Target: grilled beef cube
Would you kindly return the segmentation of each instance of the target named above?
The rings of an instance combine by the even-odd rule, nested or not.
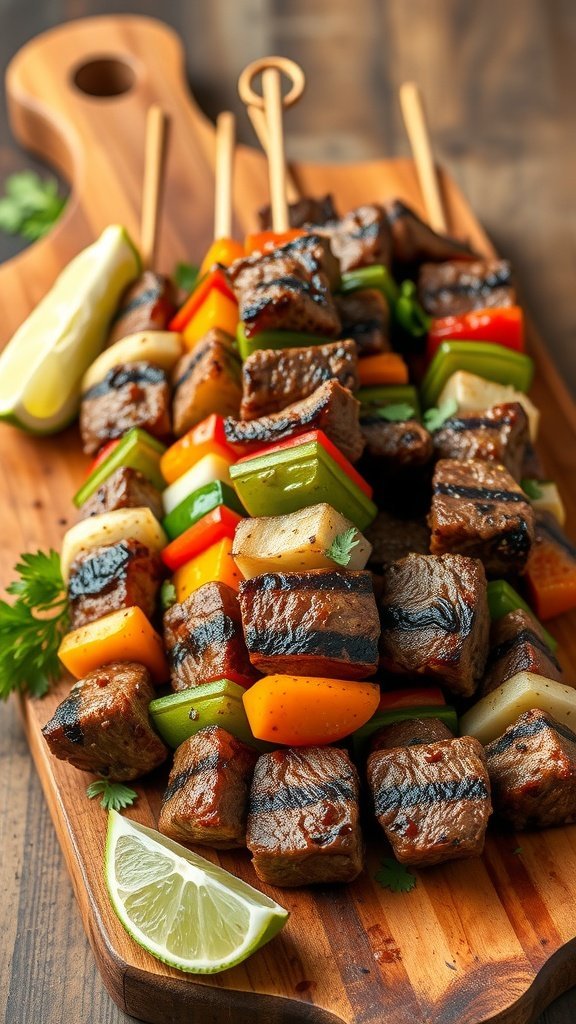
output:
[[[240,586],[240,604],[246,642],[252,664],[263,673],[305,675],[355,679],[362,679],[373,674],[377,667],[378,655],[379,622],[370,573],[365,571],[344,571],[327,569],[296,573],[267,573],[242,582]]]
[[[148,705],[155,695],[148,671],[143,665],[129,662],[107,664],[92,672],[77,683],[42,730],[44,736],[53,755],[81,770],[97,773],[113,781],[130,781],[148,773],[165,761],[168,751],[151,726],[148,713]]]
[[[351,393],[336,380],[332,379],[324,382],[309,396],[275,413],[247,421],[237,420],[230,417],[225,420],[225,432],[227,441],[231,444],[261,446],[292,437],[310,430],[319,429],[338,447],[344,456],[352,462],[356,462],[363,452],[364,443],[359,424],[360,404]]]
[[[109,511],[124,508],[149,507],[158,520],[161,520],[164,514],[161,495],[157,488],[140,472],[130,467],[120,467],[104,481],[104,482],[79,509],[79,518],[83,519]]]
[[[372,265],[390,266],[392,246],[391,233],[388,220],[381,206],[373,204],[361,206],[349,212],[339,220],[329,221],[315,229],[317,233],[329,239],[332,251],[339,261],[342,274],[355,269]]]
[[[520,476],[521,479],[530,479],[540,481],[547,481],[549,477],[543,465],[540,454],[535,448],[530,439],[529,439],[525,447],[523,461]]]
[[[454,238],[435,233],[411,208],[396,198],[384,204],[385,213],[391,230],[392,240],[392,258],[394,263],[415,264],[426,261],[433,262],[442,262],[450,260],[471,260],[477,258],[468,245]]]
[[[303,196],[294,203],[290,203],[288,209],[290,228],[300,228],[306,226],[322,225],[329,221],[338,219],[338,214],[335,207],[332,195],[328,194],[317,199],[309,196]],[[261,229],[266,230],[272,227],[271,214],[271,207],[267,205],[260,209],[258,213]]]
[[[200,844],[219,849],[227,849],[245,845],[247,808],[252,776],[258,753],[219,726],[211,726],[201,730],[183,742],[174,753],[174,762],[163,799],[158,824],[159,832],[178,842]]]
[[[564,824],[576,820],[576,733],[543,710],[535,709],[524,712],[498,739],[487,745],[485,752],[493,793],[495,812],[517,829],[538,828]]]
[[[209,582],[198,588],[182,603],[175,604],[164,613],[164,640],[171,671],[171,684],[175,692],[220,679],[227,678],[247,688],[258,677],[250,662],[244,639],[238,598],[232,588],[221,582]]]
[[[526,448],[529,443],[529,429],[527,416],[522,406],[516,402],[499,405],[472,415],[456,416],[446,420],[433,436],[434,450],[437,458],[466,459],[477,459],[500,463],[505,466],[515,479],[520,480]]]
[[[398,560],[412,553],[421,554],[429,554],[430,532],[424,520],[410,519],[401,519],[384,510],[380,510],[375,520],[364,532],[372,547],[369,566],[380,572],[384,563]]]
[[[431,865],[446,861],[478,856],[482,853],[488,819],[491,812],[490,787],[484,751],[477,739],[466,736],[406,747],[378,750],[369,755],[367,773],[377,818],[387,837],[399,862],[415,866]]]
[[[288,330],[330,337],[338,336],[340,329],[340,320],[330,292],[339,284],[338,266],[325,241],[315,235],[301,237],[266,254],[255,253],[232,264],[227,273],[239,303],[240,315],[247,335],[274,329]]]
[[[488,649],[489,621],[486,579],[482,565],[478,560],[457,555],[432,556],[411,554],[405,558],[385,566],[382,592],[379,605],[382,628],[380,645],[381,663],[386,670],[401,675],[430,677],[439,681],[452,692],[466,696],[473,693],[483,673]]]
[[[513,306],[516,301],[516,295],[512,280],[511,267],[509,261],[492,258],[470,262],[460,260],[441,263],[426,263],[421,266],[418,283],[419,299],[426,312],[435,318],[461,314],[477,309]]]
[[[545,641],[543,631],[539,623],[530,615],[521,609],[515,609],[492,623],[490,635],[490,647],[482,689],[483,694],[490,693],[519,672],[526,671],[557,681],[562,678],[562,669],[554,654]]]
[[[370,739],[370,751],[414,746],[421,744],[427,744],[453,738],[453,735],[446,725],[438,718],[425,718],[421,719],[413,718],[390,724],[379,729]]]
[[[503,466],[478,460],[458,460],[443,459],[437,463],[433,479],[433,496],[428,522],[431,529],[431,553],[455,552],[480,558],[489,574],[504,576],[523,570],[534,539],[534,512],[526,495]]]
[[[213,328],[196,344],[193,350],[182,357],[176,365],[173,376],[174,388],[173,416],[174,420],[174,433],[179,437],[213,412],[223,416],[238,416],[242,394],[241,378],[242,374],[241,361],[234,347],[234,338],[218,328]]]
[[[250,795],[246,843],[253,856],[253,865],[259,880],[282,888],[318,883],[348,882],[357,877],[363,866],[363,847],[359,818],[359,785],[356,771],[345,751],[329,747],[302,747],[278,750],[260,757],[256,765]]]
[[[170,410],[170,390],[165,371],[159,367],[143,361],[112,368],[103,380],[87,390],[82,397],[80,417],[80,428],[84,453],[94,455],[106,442],[122,437],[124,433],[133,427],[139,427],[161,440],[166,440],[171,433]]]
[[[256,351],[247,358],[243,365],[243,396],[240,408],[240,419],[246,421],[279,412],[288,406],[308,397],[325,381],[335,379],[344,388],[353,391],[359,388],[357,351],[355,343],[349,339],[318,346],[275,350],[269,349]]]
[[[162,563],[159,556],[136,539],[125,539],[115,544],[105,545],[81,553],[72,564],[68,586],[68,595],[71,625],[74,630],[113,611],[134,606],[139,606],[149,619],[154,613],[157,593],[163,574]]]
[[[365,441],[365,455],[379,462],[379,469],[395,472],[422,467],[431,461],[433,450],[432,435],[416,420],[412,419],[390,422],[361,410],[360,429]]]
[[[341,321],[341,337],[354,339],[360,355],[370,355],[391,350],[389,335],[389,322],[390,318],[388,302],[378,289],[363,289],[352,293],[335,296],[335,302]]]
[[[176,310],[176,297],[174,287],[169,279],[148,270],[143,273],[123,294],[107,342],[108,346],[130,335],[148,330],[163,331]]]

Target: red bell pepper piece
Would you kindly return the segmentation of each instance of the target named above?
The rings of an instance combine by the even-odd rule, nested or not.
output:
[[[220,292],[232,301],[236,301],[233,293],[228,283],[223,270],[219,268],[215,268],[204,276],[183,305],[169,323],[169,330],[181,332],[195,315],[206,300],[209,293],[213,289]]]
[[[224,505],[219,505],[204,516],[175,539],[162,551],[161,556],[166,566],[174,572],[201,553],[224,538],[233,539],[236,527],[242,517]]]
[[[102,447],[90,464],[86,476],[88,478],[100,466],[116,447],[120,444],[121,438],[119,438],[108,442]]]
[[[427,359],[431,360],[442,342],[447,340],[476,341],[498,344],[517,352],[524,352],[524,318],[522,308],[517,306],[477,310],[460,315],[433,319],[427,338]]]
[[[250,459],[270,453],[274,453],[298,445],[313,442],[320,443],[330,457],[334,460],[367,497],[372,498],[373,489],[356,470],[340,451],[321,430],[314,430],[298,434],[279,442],[254,450],[249,454],[238,460],[236,464],[240,464]]]
[[[409,687],[401,690],[386,691],[382,692],[377,713],[415,707],[445,706],[446,702],[442,691],[437,687]]]
[[[269,230],[247,235],[245,242],[245,249],[247,254],[250,255],[255,252],[268,253],[306,234],[305,230],[294,228],[281,233]]]

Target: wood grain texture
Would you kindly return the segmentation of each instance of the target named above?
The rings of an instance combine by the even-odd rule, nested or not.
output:
[[[571,937],[571,907],[574,895],[570,874],[557,873],[556,842],[567,866],[573,856],[572,829],[555,833],[551,848],[529,845],[522,838],[523,858],[513,853],[519,840],[493,841],[478,876],[461,866],[425,873],[416,892],[405,898],[374,890],[370,875],[355,887],[355,908],[352,914],[346,894],[327,892],[315,898],[298,894],[298,925],[275,943],[243,968],[241,979],[228,975],[200,988],[188,979],[180,982],[180,1000],[193,999],[186,1019],[242,1020],[257,1016],[250,999],[251,990],[278,992],[275,974],[280,963],[284,995],[298,999],[297,1010],[259,999],[261,1019],[346,1020],[410,1020],[466,1021],[494,1017],[494,988],[503,1008],[499,1020],[526,1021],[558,991],[575,980],[562,956],[550,961],[550,953]],[[69,499],[81,471],[82,459],[69,460],[65,452],[75,444],[72,432],[64,450],[58,442],[30,442],[7,430],[3,435],[2,470],[11,500],[2,540],[2,569],[7,571],[21,547],[58,542],[70,512]],[[414,197],[414,177],[409,164],[391,168],[377,163],[365,169],[361,182],[345,170],[298,168],[302,181],[318,187],[331,181],[343,205],[399,192],[407,198]],[[160,967],[141,953],[120,987],[113,973],[108,984],[130,1012],[148,1019],[176,1020],[159,998],[152,1012],[147,973]],[[5,310],[17,295],[21,317],[33,300],[31,286],[41,292],[65,256],[66,240],[54,238],[52,259],[50,245],[31,273],[23,262],[0,295]],[[77,841],[88,845],[90,870],[99,871],[102,813],[84,800],[85,779],[57,764],[66,777],[59,781],[67,800],[83,808]],[[34,910],[49,917],[70,910],[66,898],[60,904],[55,877],[46,878],[38,863],[38,884],[25,921],[30,935],[24,954],[44,956],[46,951],[33,948]],[[246,225],[261,198],[262,166],[250,154],[244,154],[240,192],[243,200],[240,221]],[[555,472],[574,472],[573,462],[553,450],[560,432],[571,438],[570,407],[566,399],[566,411],[552,409],[544,442]],[[205,240],[202,233],[178,222],[174,245],[162,255],[167,269],[186,251],[199,256]],[[209,178],[191,163],[183,191],[171,200],[170,210],[188,199],[186,189],[192,189],[199,204]],[[90,215],[90,230],[98,230],[98,217],[111,216],[105,187]],[[504,1009],[522,993],[541,965],[537,994],[533,989],[514,1012]],[[10,993],[11,1020],[23,1024],[20,1008],[22,993],[13,983]],[[465,207],[455,197],[451,217],[469,233]],[[465,903],[473,884],[485,909],[483,918]],[[60,971],[66,949],[64,942],[49,952],[54,972]],[[135,172],[126,183],[127,201],[136,212]],[[236,985],[247,994],[226,1004],[225,985]],[[248,880],[252,878],[246,859],[238,856],[229,860]],[[138,809],[152,821],[157,800],[150,798]],[[84,825],[96,820],[96,843],[89,843]],[[48,704],[33,709],[41,723],[49,716]],[[223,1000],[216,1011],[209,1000],[214,986]],[[80,1019],[105,1019],[104,1014],[91,1018],[88,996]],[[491,964],[489,974],[475,966],[475,955]],[[557,631],[568,645],[570,626],[564,622]],[[558,921],[549,909],[549,903],[566,908]],[[90,908],[93,941],[100,917]],[[414,964],[414,948],[429,952]],[[433,906],[434,930],[424,925]],[[139,158],[133,146],[123,165]],[[333,1016],[320,1015],[316,1006],[329,1007]],[[53,1006],[53,1021],[68,1019]],[[60,817],[63,806],[54,800],[52,812]],[[29,834],[33,836],[34,820],[31,804]],[[67,159],[71,161],[75,147],[69,142]],[[497,968],[500,958],[507,960],[504,971]],[[37,756],[43,759],[43,747],[36,745]],[[72,240],[71,251],[85,242]],[[539,400],[549,406],[549,392]],[[26,977],[23,961],[18,977]],[[37,133],[37,112],[31,130]],[[321,918],[324,928],[312,927]]]

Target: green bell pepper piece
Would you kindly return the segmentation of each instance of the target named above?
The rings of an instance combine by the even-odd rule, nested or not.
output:
[[[264,331],[248,338],[245,332],[244,325],[241,321],[238,325],[236,337],[238,351],[243,362],[253,353],[260,350],[306,347],[322,344],[332,340],[317,335],[301,334],[296,332],[276,330],[272,331]]]
[[[366,289],[376,289],[382,293],[387,300],[392,311],[400,293],[397,285],[389,270],[381,265],[374,265],[342,273],[341,290],[343,294]]]
[[[163,519],[163,528],[172,541],[209,512],[220,505],[224,505],[241,515],[245,515],[245,511],[233,488],[222,481],[216,480],[203,486],[190,494]]]
[[[530,607],[510,584],[504,580],[494,580],[488,582],[487,590],[489,611],[492,620],[497,620],[510,612],[521,609],[529,615],[542,630],[546,642],[554,654],[559,644],[554,637],[543,627]]]
[[[464,370],[488,380],[507,385],[511,385],[521,392],[527,391],[532,381],[534,367],[532,359],[527,355],[513,351],[503,346],[490,343],[469,341],[445,341],[438,348],[421,384],[420,391],[424,407],[428,408],[436,405],[443,388],[450,377],[458,370]]]
[[[156,730],[169,747],[174,749],[187,739],[202,729],[214,725],[219,725],[240,740],[254,747],[261,749],[263,744],[253,737],[244,708],[242,697],[245,689],[228,679],[222,679],[153,700],[149,705],[149,712]],[[266,743],[266,749],[270,749],[270,745]]]
[[[127,467],[139,471],[159,490],[164,490],[166,483],[160,471],[160,458],[166,449],[163,444],[140,428],[132,428],[122,438],[119,443],[92,473],[73,497],[73,503],[79,508],[119,467]]]
[[[415,283],[409,279],[401,283],[397,300],[394,307],[394,319],[397,325],[409,336],[416,339],[424,337],[429,331],[432,319],[424,310],[417,298],[417,289]]]
[[[356,393],[356,398],[361,402],[360,419],[363,415],[378,416],[378,410],[390,405],[409,405],[414,411],[414,417],[420,419],[420,403],[417,389],[412,385],[389,385],[363,388]]]
[[[421,719],[436,718],[445,723],[448,728],[456,735],[458,731],[458,719],[455,709],[450,706],[431,706],[416,706],[412,708],[404,708],[381,712],[377,712],[369,721],[352,735],[352,742],[355,755],[360,760],[363,756],[368,742],[371,736],[383,727],[395,723],[412,719]]]
[[[231,466],[230,473],[239,497],[251,517],[284,515],[319,503],[325,502],[352,521],[361,532],[372,522],[377,513],[377,508],[317,441],[310,441],[244,460]]]

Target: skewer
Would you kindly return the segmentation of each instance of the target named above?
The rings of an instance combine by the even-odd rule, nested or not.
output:
[[[232,198],[234,155],[235,149],[235,115],[231,112],[225,111],[218,116],[216,123],[215,209],[214,214],[214,239],[229,238],[232,234]]]
[[[158,235],[159,213],[163,182],[163,175],[166,135],[168,119],[166,114],[158,104],[153,104],[148,111],[146,126],[145,159],[141,221],[141,250],[144,269],[151,269],[154,264]]]
[[[421,92],[416,82],[404,82],[400,88],[400,100],[404,122],[409,139],[423,197],[428,221],[432,229],[442,234],[448,234],[448,227],[434,159],[432,144]]]
[[[268,150],[268,135],[267,130],[266,117],[263,110],[255,106],[249,105],[247,110],[253,129],[264,152],[267,156]],[[301,192],[293,173],[288,165],[286,165],[286,195],[288,204],[296,203],[301,197]]]

